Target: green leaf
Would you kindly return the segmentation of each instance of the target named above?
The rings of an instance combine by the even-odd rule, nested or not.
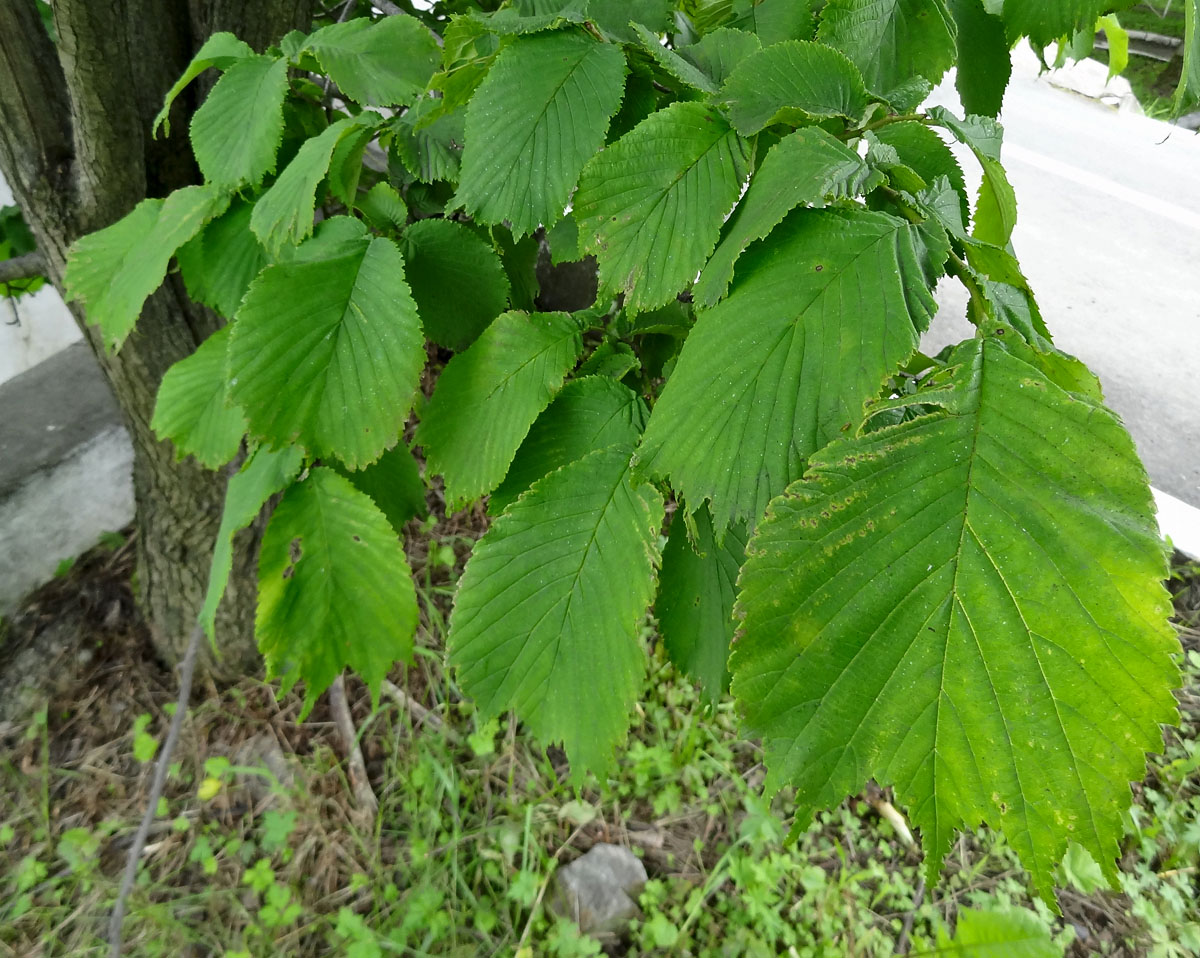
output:
[[[695,43],[679,49],[678,54],[708,77],[718,89],[728,78],[740,63],[761,49],[760,39],[755,35],[739,29],[720,28],[707,34]]]
[[[715,246],[723,220],[737,199],[750,167],[750,148],[712,108],[698,103],[676,103],[654,114],[596,156],[585,169],[573,205],[584,249],[598,256],[601,289],[626,292],[626,307],[636,312],[666,304],[691,282]]]
[[[749,31],[758,36],[764,47],[788,40],[813,40],[815,0],[735,0],[735,17],[728,25],[739,30]]]
[[[664,553],[655,610],[664,644],[672,662],[682,671],[700,682],[706,702],[714,706],[730,685],[727,661],[735,630],[733,611],[737,577],[744,558],[746,531],[740,526],[726,530],[723,542],[716,539],[709,511],[703,507],[694,514],[694,545],[689,539],[686,518],[680,511],[675,514]]]
[[[1176,113],[1182,112],[1186,105],[1200,100],[1200,4],[1195,0],[1184,0],[1185,29],[1181,75],[1174,97],[1173,108]]]
[[[230,199],[225,193],[210,185],[187,187],[176,191],[164,200],[145,199],[122,219],[104,229],[81,238],[72,246],[65,277],[68,299],[81,300],[86,304],[88,322],[100,328],[107,346],[118,349],[134,327],[145,301],[163,282],[172,255],[210,220],[224,211]]]
[[[733,126],[746,137],[776,123],[800,124],[816,118],[839,117],[856,120],[864,113],[869,101],[860,71],[844,54],[821,44],[807,41],[787,41],[764,49],[742,61],[725,82],[721,92],[722,99],[727,103]]]
[[[583,24],[587,18],[587,8],[589,0],[518,0],[515,5],[486,15],[474,14],[488,30],[501,35],[521,35],[556,29],[573,24]]]
[[[312,233],[317,187],[326,175],[334,149],[343,138],[354,135],[378,118],[368,112],[357,117],[345,117],[333,123],[320,134],[305,141],[295,156],[271,187],[256,201],[250,227],[266,249],[277,255],[284,246],[297,245]]]
[[[1021,344],[990,337],[961,344],[925,389],[880,408],[935,404],[938,411],[831,446],[814,458],[805,477],[775,502],[748,547],[738,606],[745,627],[732,653],[733,691],[744,707],[747,734],[764,738],[769,791],[793,783],[801,821],[873,779],[895,791],[922,832],[932,882],[957,828],[982,822],[1002,832],[1048,903],[1053,903],[1054,872],[1071,840],[1087,848],[1113,880],[1130,782],[1144,774],[1146,751],[1162,749],[1161,723],[1174,723],[1178,672],[1170,657],[1179,645],[1167,620],[1171,603],[1161,584],[1167,569],[1145,474],[1119,421],[1094,399],[1059,386],[1060,370]]]
[[[447,505],[451,512],[491,491],[500,483],[534,420],[553,398],[582,349],[579,326],[567,313],[505,313],[496,319],[469,349],[453,358],[442,373],[417,431],[416,440],[424,449],[430,471],[444,476]]]
[[[588,769],[602,779],[612,763],[614,747],[623,739],[642,684],[646,660],[640,637],[653,587],[663,503],[653,486],[631,482],[629,463],[632,446],[623,444],[596,451],[543,478],[498,518],[474,549],[459,586],[450,622],[449,657],[464,691],[475,699],[484,719],[512,708],[542,742],[563,741],[577,783]]]
[[[361,491],[370,497],[385,515],[398,534],[407,522],[414,517],[426,515],[425,486],[417,463],[412,454],[403,442],[399,442],[376,462],[357,472],[346,473],[346,477]]]
[[[914,121],[905,121],[886,125],[870,133],[871,137],[895,149],[901,162],[915,171],[929,184],[933,184],[939,177],[946,177],[959,195],[963,223],[970,220],[970,206],[963,172],[954,155],[946,143],[934,130],[922,123]]]
[[[491,246],[465,225],[450,220],[429,218],[413,223],[404,232],[399,244],[405,256],[407,276],[428,338],[441,345],[460,351],[468,347],[507,306],[510,290],[502,262]]]
[[[795,131],[771,147],[730,220],[722,240],[702,272],[693,292],[694,299],[699,305],[712,306],[723,296],[733,276],[736,261],[749,244],[766,236],[797,206],[822,207],[835,200],[855,196],[867,186],[872,172],[860,156],[820,128],[810,127]]]
[[[226,490],[224,509],[214,551],[204,603],[199,615],[199,620],[210,640],[214,639],[215,617],[232,569],[234,534],[252,523],[268,500],[288,487],[299,473],[303,462],[303,451],[296,447],[285,447],[277,452],[260,446],[247,458],[240,471],[230,478]]]
[[[690,88],[706,94],[715,94],[719,86],[705,73],[674,51],[661,45],[658,35],[648,30],[640,24],[635,23],[630,25],[637,35],[639,44],[665,72]]]
[[[345,478],[330,468],[315,468],[301,481],[291,486],[274,512],[263,538],[259,563],[259,600],[255,629],[269,678],[281,677],[285,692],[299,679],[305,683],[304,715],[347,665],[363,678],[377,701],[381,682],[396,660],[411,660],[418,615],[415,592],[403,547],[383,513]]]
[[[616,40],[631,43],[636,42],[638,38],[630,24],[634,21],[657,33],[665,33],[672,27],[672,0],[601,0],[590,4],[586,15],[603,31]]]
[[[600,43],[585,34],[573,31],[517,38],[503,50],[468,106],[461,177],[455,201],[482,223],[510,222],[516,237],[557,221],[561,216],[585,162],[603,145],[607,125],[621,103],[625,65],[619,46]]]
[[[397,247],[388,239],[364,239],[332,245],[321,258],[301,259],[268,267],[253,283],[238,313],[230,346],[231,396],[244,408],[252,433],[275,445],[299,443],[316,456],[334,456],[354,469],[374,461],[398,436],[410,410],[425,359],[424,340],[415,305],[404,279],[404,261]]]
[[[453,183],[458,181],[460,172],[460,159],[464,137],[465,117],[462,112],[452,112],[431,120],[427,119],[435,108],[433,100],[423,99],[393,123],[393,146],[406,168],[423,183],[432,183],[442,180]]]
[[[1114,13],[1099,18],[1095,28],[1104,31],[1109,50],[1109,64],[1108,80],[1124,72],[1129,62],[1129,34],[1121,25],[1118,18]],[[968,108],[966,112],[978,112]]]
[[[164,376],[159,389],[151,426],[160,439],[171,439],[175,445],[178,459],[189,454],[212,470],[232,460],[237,453],[247,426],[241,410],[227,403],[226,357],[231,328],[226,326],[209,336],[194,353],[173,365]]]
[[[422,93],[440,62],[440,52],[434,35],[415,17],[397,14],[374,22],[363,17],[327,26],[313,33],[304,48],[315,56],[324,71],[347,97],[359,103],[381,106],[407,105],[415,101]]]
[[[376,228],[382,231],[401,230],[405,227],[408,216],[408,209],[403,199],[393,186],[385,182],[378,182],[364,195],[359,198],[357,206]]]
[[[194,56],[183,74],[167,93],[163,106],[152,123],[152,134],[156,135],[161,126],[165,135],[170,133],[169,114],[171,106],[180,93],[198,76],[211,66],[224,71],[238,61],[255,55],[252,48],[230,32],[217,32],[208,37]]]
[[[631,389],[612,379],[602,376],[589,376],[568,382],[538,418],[521,444],[503,481],[491,494],[488,511],[492,515],[499,515],[537,480],[595,450],[618,444],[635,444],[644,429],[647,413],[644,403]]]
[[[268,255],[250,228],[254,205],[235,197],[226,212],[206,225],[201,232],[177,251],[178,263],[190,297],[210,307],[227,319],[234,316],[251,282],[269,262]]]
[[[983,0],[948,0],[948,5],[956,26],[957,65],[956,87],[966,113],[995,117],[999,114],[1012,68],[1009,44],[1002,19],[986,12]]]
[[[999,247],[1007,246],[1016,223],[1017,211],[1016,197],[1000,161],[1003,132],[1002,125],[987,117],[969,116],[962,121],[942,107],[933,107],[927,114],[934,122],[948,130],[961,142],[970,148],[982,167],[983,175],[976,204],[973,234],[978,239]]]
[[[1038,46],[1044,46],[1061,38],[1083,30],[1094,31],[1095,22],[1103,15],[1118,5],[1109,0],[1004,0],[1002,13],[1011,40],[1025,35]]]
[[[236,189],[244,185],[254,186],[275,169],[276,155],[284,129],[283,104],[288,89],[287,60],[257,55],[237,61],[223,74],[191,120],[190,137],[197,162],[207,181],[222,187]]]
[[[822,11],[818,39],[843,52],[859,67],[868,88],[885,95],[909,82],[915,77],[924,77],[935,84],[955,62],[955,25],[942,0],[828,0]]]
[[[938,929],[936,954],[953,958],[1063,958],[1063,948],[1055,943],[1051,931],[1037,915],[1028,909],[982,910],[963,908],[958,911],[956,931],[952,939],[942,927]],[[928,954],[914,951],[914,955]]]
[[[640,469],[668,479],[693,510],[708,498],[717,530],[739,521],[755,522],[771,499],[800,475],[804,458],[862,422],[864,401],[876,397],[884,380],[911,356],[937,307],[930,292],[937,278],[933,265],[923,262],[924,244],[917,228],[884,213],[796,210],[763,242],[744,253],[730,295],[713,309],[701,312],[652,415],[639,453]],[[944,244],[934,257],[938,266],[949,249]]]

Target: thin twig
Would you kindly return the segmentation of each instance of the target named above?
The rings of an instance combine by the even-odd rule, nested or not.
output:
[[[915,920],[915,916],[923,901],[925,893],[925,883],[923,875],[918,880],[912,906],[905,918],[900,936],[896,942],[895,955],[904,955],[908,953],[909,938]]]
[[[460,738],[455,730],[447,727],[442,717],[416,701],[403,690],[387,679],[383,679],[381,686],[382,693],[392,699],[399,705],[410,713],[413,719],[424,724],[435,731],[444,733],[448,741],[455,745],[460,744]]]
[[[36,250],[10,259],[0,260],[0,283],[5,283],[44,276],[46,269],[46,262],[41,252]]]
[[[344,677],[340,673],[329,688],[329,703],[338,729],[347,753],[347,767],[349,779],[355,795],[356,806],[362,811],[369,812],[373,819],[378,810],[378,800],[370,785],[365,764],[358,741],[358,737],[348,705],[344,687]]]
[[[175,711],[155,771],[144,814],[128,854],[125,870],[117,899],[110,919],[108,937],[110,948],[110,958],[120,958],[122,951],[122,928],[127,899],[132,890],[136,877],[139,862],[158,808],[172,756],[178,741],[189,700],[203,627],[197,622],[192,631],[181,667],[180,688]]]

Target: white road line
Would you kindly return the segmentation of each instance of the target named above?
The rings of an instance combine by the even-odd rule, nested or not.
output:
[[[1194,559],[1200,560],[1200,510],[1160,490],[1151,488],[1158,510],[1158,520],[1160,531],[1163,535],[1170,538],[1175,548]]]
[[[1158,198],[1122,185],[1109,179],[1033,151],[1014,143],[1006,143],[1002,150],[1003,158],[1017,161],[1071,181],[1137,207],[1144,211],[1170,220],[1186,227],[1200,231],[1200,214],[1179,207]]]

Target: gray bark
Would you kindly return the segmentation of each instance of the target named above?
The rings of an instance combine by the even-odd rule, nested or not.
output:
[[[60,291],[68,250],[76,238],[117,221],[146,196],[159,196],[199,180],[187,140],[188,120],[200,94],[190,90],[173,106],[170,138],[154,139],[149,130],[165,94],[207,36],[215,30],[231,30],[260,50],[291,29],[308,27],[316,0],[193,0],[187,4],[170,0],[56,0],[53,6],[57,45],[43,29],[34,0],[0,0],[0,165],[37,240],[49,278]],[[222,321],[212,312],[190,301],[177,277],[171,277],[147,302],[134,332],[116,354],[109,353],[77,303],[71,307],[120,405],[134,446],[134,484],[137,509],[139,598],[160,655],[173,665],[182,655],[207,583],[208,567],[223,505],[226,476],[207,471],[189,459],[176,463],[173,445],[156,439],[150,425],[157,388],[168,367],[191,353]],[[240,536],[229,590],[218,616],[219,662],[209,657],[202,667],[219,678],[234,678],[258,666],[253,640],[254,562],[259,529]]]

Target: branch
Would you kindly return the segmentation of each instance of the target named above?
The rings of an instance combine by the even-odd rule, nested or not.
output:
[[[371,787],[362,753],[358,744],[358,737],[348,705],[344,687],[344,676],[340,673],[329,688],[329,701],[332,713],[347,753],[347,768],[349,780],[355,795],[355,802],[359,810],[373,819],[378,810],[378,801]]]
[[[39,277],[46,275],[46,263],[42,254],[38,250],[17,257],[0,261],[0,284]]]
[[[108,936],[110,948],[110,958],[120,958],[122,951],[122,927],[127,899],[134,885],[139,861],[149,834],[165,784],[167,773],[181,730],[189,699],[203,629],[198,622],[192,631],[181,667],[180,689],[169,730],[157,763],[145,812],[129,851],[125,870],[117,899],[110,920]]]

